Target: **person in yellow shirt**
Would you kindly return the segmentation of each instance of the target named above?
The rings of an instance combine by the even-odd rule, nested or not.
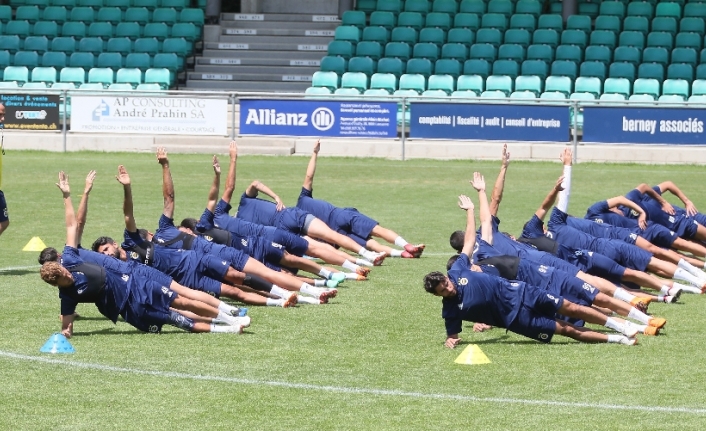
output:
[[[4,194],[1,189],[2,185],[2,156],[4,153],[4,148],[0,143],[0,236],[9,225],[9,219],[7,205],[5,199]],[[0,103],[0,128],[4,128],[5,110],[4,104]]]

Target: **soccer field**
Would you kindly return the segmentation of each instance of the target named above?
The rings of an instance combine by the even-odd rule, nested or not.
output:
[[[465,192],[477,203],[477,195],[468,182],[475,170],[484,173],[490,191],[500,162],[319,158],[315,186],[315,195],[340,206],[354,206],[411,241],[428,244],[421,260],[387,259],[382,267],[373,268],[369,282],[345,282],[330,304],[289,309],[248,307],[253,323],[244,334],[188,334],[167,326],[161,335],[142,334],[120,320],[116,326],[101,316],[92,304],[80,304],[71,355],[44,355],[38,350],[59,327],[57,290],[39,280],[36,252],[20,251],[34,235],[50,246],[63,247],[65,232],[61,194],[55,185],[59,169],[69,173],[74,205],[78,205],[86,174],[92,169],[99,171],[90,199],[84,246],[100,235],[123,238],[122,188],[115,179],[118,164],[124,164],[131,174],[137,225],[154,231],[162,211],[161,170],[153,154],[10,152],[4,158],[3,185],[12,223],[0,239],[0,286],[2,290],[0,352],[0,430],[182,430],[213,429],[254,430],[304,429],[319,430],[629,430],[703,430],[706,426],[706,409],[703,405],[706,344],[706,297],[682,294],[681,304],[652,304],[649,312],[669,319],[665,331],[658,337],[640,336],[638,346],[580,344],[558,336],[547,346],[498,329],[475,335],[466,324],[461,347],[446,350],[440,299],[424,292],[421,279],[430,270],[442,270],[452,252],[448,240],[451,231],[465,227],[465,213],[456,207],[456,196]],[[703,166],[577,164],[574,168],[570,213],[580,216],[592,202],[625,193],[641,182],[675,181],[700,210],[706,210]],[[562,172],[558,163],[511,162],[500,212],[501,229],[517,235]],[[295,205],[309,158],[242,156],[238,160],[236,196],[255,178],[267,184],[289,205]],[[212,178],[211,156],[175,154],[169,156],[176,194],[175,220],[201,215]],[[477,344],[492,362],[484,365],[457,365],[454,360],[468,344]],[[225,141],[221,163],[227,171],[227,145]]]

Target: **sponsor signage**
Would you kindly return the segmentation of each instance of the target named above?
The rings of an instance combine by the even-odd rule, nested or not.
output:
[[[205,99],[186,97],[143,97],[121,96],[85,96],[73,95],[72,103],[71,130],[77,132],[106,132],[164,134],[207,135],[222,136],[227,135],[227,123],[228,101],[224,99]]]
[[[9,94],[7,95],[0,95],[0,99],[6,108],[4,128],[9,129],[38,130],[58,130],[62,128],[59,119],[60,95],[28,94]]]
[[[329,136],[340,137],[363,137],[396,138],[397,134],[396,116],[397,110],[397,103],[360,101],[314,101],[292,100],[266,100],[240,99],[240,135],[247,135]]]
[[[706,141],[705,128],[706,110],[698,109],[635,107],[626,106],[620,107],[590,107],[584,107],[583,142],[606,143],[665,144],[693,144],[704,145]]]
[[[410,111],[410,137],[417,138],[444,139],[536,141],[568,141],[570,128],[569,119],[569,107],[555,106],[497,104],[457,104],[413,102]]]

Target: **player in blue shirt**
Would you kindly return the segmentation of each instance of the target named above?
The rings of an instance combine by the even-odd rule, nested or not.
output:
[[[49,284],[59,287],[59,295],[61,299],[62,333],[69,338],[73,333],[73,323],[76,305],[83,302],[93,302],[102,314],[115,323],[119,314],[130,324],[143,331],[152,332],[160,332],[162,324],[169,324],[194,332],[229,332],[242,333],[241,325],[220,327],[213,324],[214,318],[221,317],[222,313],[207,304],[180,296],[157,280],[142,277],[132,272],[130,267],[119,268],[107,267],[85,262],[79,255],[78,248],[77,223],[70,195],[68,176],[62,170],[57,185],[62,192],[64,201],[67,238],[61,262],[47,262],[43,264],[40,273],[42,279]]]
[[[376,252],[384,252],[391,257],[414,258],[420,257],[425,247],[424,244],[411,244],[395,232],[382,226],[376,221],[353,208],[339,208],[326,201],[313,198],[313,183],[318,155],[320,148],[320,141],[316,141],[307,169],[302,189],[296,206],[320,219],[333,230],[349,237],[361,246]],[[394,248],[381,244],[371,237],[378,237],[403,249]]]
[[[3,191],[1,190],[2,186],[2,160],[5,153],[4,149],[3,142],[0,142],[0,236],[7,229],[10,223],[6,200]],[[0,128],[4,129],[5,109],[6,109],[4,104],[0,102]]]
[[[431,272],[424,277],[424,287],[427,292],[442,297],[442,316],[445,322],[447,336],[445,346],[452,348],[459,344],[463,321],[477,322],[500,327],[547,344],[555,334],[566,336],[582,342],[610,342],[631,345],[636,344],[636,339],[621,335],[608,335],[572,325],[564,321],[554,319],[557,313],[570,317],[605,326],[634,336],[637,331],[588,307],[580,306],[537,287],[520,282],[513,282],[471,270],[470,255],[475,246],[475,217],[473,213],[473,204],[467,196],[459,196],[459,206],[467,212],[466,238],[461,254],[450,270],[447,276],[440,272]]]

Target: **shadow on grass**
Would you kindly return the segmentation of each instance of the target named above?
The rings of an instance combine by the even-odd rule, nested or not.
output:
[[[0,271],[0,275],[8,275],[21,276],[31,274],[36,274],[40,273],[38,268],[33,270],[29,269],[25,270],[12,270]]]
[[[136,329],[132,330],[115,330],[112,328],[105,328],[100,330],[90,331],[75,332],[72,338],[79,337],[91,336],[96,335],[141,335],[146,333]]]

